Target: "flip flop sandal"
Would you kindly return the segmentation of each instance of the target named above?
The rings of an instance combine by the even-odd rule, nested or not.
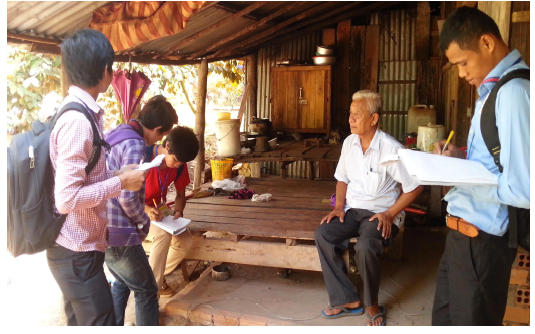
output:
[[[363,307],[353,308],[348,308],[350,309],[341,306],[337,306],[333,307],[328,308],[332,310],[335,309],[339,309],[343,311],[339,313],[334,315],[327,315],[324,311],[323,309],[321,312],[321,317],[325,318],[326,319],[331,319],[343,317],[348,316],[354,316],[361,315],[365,312],[364,311]]]
[[[368,314],[365,315],[372,321],[381,316],[383,316],[383,323],[379,326],[385,326],[386,324],[386,308],[381,306],[379,308],[381,312],[378,313],[372,317]]]

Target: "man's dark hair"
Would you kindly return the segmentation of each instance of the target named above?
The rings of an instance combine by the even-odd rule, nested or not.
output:
[[[164,147],[166,143],[169,142],[169,154],[175,155],[178,161],[185,163],[193,160],[197,156],[199,149],[199,143],[195,134],[191,128],[182,126],[174,127],[164,141],[163,143]]]
[[[61,60],[70,84],[85,88],[95,87],[103,77],[104,71],[107,65],[109,74],[113,74],[114,51],[112,46],[104,34],[96,30],[90,29],[81,29],[66,38],[61,44]]]
[[[492,34],[497,38],[502,39],[498,26],[492,18],[480,10],[465,6],[463,6],[453,11],[444,23],[439,41],[439,46],[442,52],[446,51],[452,43],[457,43],[462,50],[471,50],[479,53],[479,40],[482,35],[487,34]]]
[[[160,95],[156,95],[147,102],[142,109],[137,119],[144,126],[149,129],[154,129],[157,127],[162,126],[160,133],[167,132],[172,128],[174,124],[178,123],[178,117],[175,110],[172,105],[168,102],[164,96]]]

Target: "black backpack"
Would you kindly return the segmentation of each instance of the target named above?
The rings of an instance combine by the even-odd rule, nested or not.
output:
[[[52,246],[57,238],[67,215],[59,215],[55,213],[53,190],[54,182],[52,166],[49,154],[49,144],[51,132],[56,122],[63,113],[68,110],[76,110],[82,113],[90,122],[93,133],[93,147],[91,156],[85,170],[87,176],[95,166],[101,154],[101,146],[110,147],[100,137],[94,117],[81,103],[72,102],[65,105],[47,122],[43,123],[37,120],[32,123],[32,130],[14,136],[7,150],[7,249],[15,257],[24,254],[34,254],[42,251]]]
[[[499,90],[504,84],[513,79],[518,78],[530,80],[530,73],[529,69],[518,69],[510,72],[503,76],[497,83],[489,94],[482,111],[481,124],[481,130],[484,141],[490,153],[499,169],[500,173],[503,173],[503,167],[500,162],[500,153],[501,147],[498,130],[496,123],[496,116],[495,109],[497,94]],[[524,249],[529,251],[530,235],[530,210],[512,206],[508,206],[509,224],[509,248],[517,248],[519,244]]]

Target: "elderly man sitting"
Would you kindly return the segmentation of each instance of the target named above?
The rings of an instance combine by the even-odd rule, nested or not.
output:
[[[378,306],[378,298],[380,275],[380,256],[399,231],[399,226],[402,222],[402,210],[410,204],[424,189],[411,179],[401,163],[384,166],[378,165],[387,154],[395,154],[404,147],[395,139],[377,128],[383,100],[378,93],[363,90],[354,94],[350,110],[349,122],[352,134],[345,139],[335,176],[338,181],[336,187],[336,205],[333,211],[323,218],[315,233],[315,239],[331,306],[321,312],[322,317],[331,319],[351,315],[359,315],[364,313],[359,293],[347,275],[342,257],[343,252],[348,248],[350,239],[354,237],[359,238],[355,246],[356,254],[355,260],[364,283],[364,302],[370,326],[380,326],[386,323],[385,309]],[[403,191],[400,197],[401,190],[397,183],[400,183]]]

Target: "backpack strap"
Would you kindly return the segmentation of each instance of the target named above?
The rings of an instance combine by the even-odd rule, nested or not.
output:
[[[483,139],[496,165],[498,166],[500,173],[503,173],[503,167],[500,162],[500,155],[501,147],[498,129],[496,123],[496,101],[498,92],[501,87],[512,79],[518,78],[530,80],[530,69],[518,69],[510,72],[503,76],[493,88],[488,97],[482,109],[481,124],[481,131]],[[510,206],[508,206],[509,226],[509,248],[518,248],[518,208]]]
[[[110,147],[106,141],[101,138],[96,124],[96,120],[94,115],[90,114],[87,110],[84,105],[76,102],[70,102],[63,106],[55,115],[52,120],[52,127],[54,127],[58,119],[67,111],[71,110],[75,110],[83,114],[88,120],[90,122],[93,134],[93,143],[92,152],[88,164],[85,168],[86,175],[88,175],[97,164],[101,154],[101,149],[103,145],[109,152]]]

